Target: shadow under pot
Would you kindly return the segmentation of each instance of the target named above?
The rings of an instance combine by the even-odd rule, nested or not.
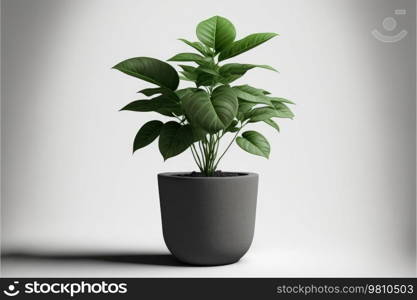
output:
[[[185,263],[196,265],[221,265],[235,263],[248,251],[253,239],[255,222],[258,180],[258,175],[254,173],[239,173],[235,176],[219,177],[196,177],[186,176],[190,173],[160,173],[158,178],[163,234],[166,245],[172,254],[179,260]]]

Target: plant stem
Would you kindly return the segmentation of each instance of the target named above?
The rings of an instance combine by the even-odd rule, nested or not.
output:
[[[204,169],[205,163],[206,165],[205,158],[205,154],[203,150],[202,143],[203,142],[199,141],[198,144],[201,156],[203,169]]]
[[[229,149],[234,141],[241,130],[247,123],[248,122],[244,123],[243,123],[241,127],[238,130],[231,141],[230,142],[224,151],[218,159],[214,166],[214,169],[216,169],[220,161]]]
[[[201,172],[203,170],[202,163],[201,165],[201,160],[194,145],[195,144],[192,144],[190,150],[191,148],[191,150],[194,160],[199,168]]]

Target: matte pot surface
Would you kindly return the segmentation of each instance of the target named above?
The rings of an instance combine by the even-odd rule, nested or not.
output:
[[[163,234],[166,245],[172,254],[179,260],[188,264],[203,265],[215,265],[230,264],[236,262],[248,251],[253,239],[255,222],[258,181],[258,175],[254,173],[239,173],[239,176],[219,177],[199,177],[183,176],[188,173],[160,173],[158,178]]]

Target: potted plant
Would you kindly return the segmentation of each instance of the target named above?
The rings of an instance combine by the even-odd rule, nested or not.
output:
[[[241,78],[248,71],[254,68],[260,68],[277,71],[268,65],[224,63],[224,61],[243,53],[275,37],[276,33],[256,33],[235,41],[236,33],[234,25],[224,17],[215,16],[199,23],[196,29],[198,41],[192,42],[185,39],[180,40],[197,51],[177,54],[167,61],[180,62],[180,74],[168,63],[149,57],[134,57],[121,62],[113,67],[122,72],[154,84],[157,87],[142,89],[140,93],[151,98],[132,102],[121,109],[122,111],[155,112],[172,119],[166,122],[155,120],[146,123],[139,130],[134,140],[133,151],[143,148],[159,137],[159,149],[165,161],[189,149],[200,172],[178,172],[158,174],[158,180],[164,240],[171,253],[179,260],[187,263],[201,265],[213,265],[228,264],[238,261],[248,250],[253,238],[257,195],[258,175],[250,172],[224,172],[218,171],[219,164],[235,140],[240,148],[252,154],[268,158],[270,153],[270,146],[267,140],[261,133],[251,130],[241,131],[256,122],[263,122],[279,131],[279,127],[273,118],[293,118],[293,114],[286,104],[294,104],[287,99],[273,96],[266,90],[248,85],[234,85],[234,81]],[[180,80],[192,83],[195,86],[178,89]],[[223,139],[231,135],[231,139],[223,146]]]

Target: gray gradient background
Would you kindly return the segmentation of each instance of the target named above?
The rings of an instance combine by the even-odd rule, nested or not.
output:
[[[64,1],[42,0],[2,0],[1,5],[1,84],[1,240],[3,253],[20,252],[26,255],[2,259],[2,276],[415,276],[416,238],[416,112],[415,1],[336,0],[211,1],[207,8],[201,1],[81,0]],[[234,146],[220,167],[224,170],[254,171],[260,174],[259,200],[255,238],[251,250],[240,263],[226,267],[197,268],[134,263],[102,262],[92,259],[49,259],[45,253],[76,253],[153,254],[167,253],[162,239],[156,173],[166,171],[185,171],[195,169],[189,152],[164,163],[155,144],[131,156],[131,144],[138,127],[157,116],[116,111],[136,97],[135,92],[149,85],[110,69],[117,61],[134,56],[151,56],[164,59],[189,49],[175,38],[194,38],[194,28],[199,21],[215,14],[226,16],[234,22],[240,38],[252,32],[273,31],[282,34],[265,45],[240,56],[236,61],[271,65],[279,69],[280,75],[259,69],[251,71],[242,83],[250,83],[297,101],[295,121],[280,121],[282,133],[277,135],[272,128],[256,125],[271,141],[272,154],[269,160],[249,155]],[[386,16],[394,16],[399,28],[408,30],[408,36],[398,43],[388,44],[374,39],[370,32],[375,28],[385,33],[381,23]],[[407,16],[395,16],[393,9],[407,9]]]

